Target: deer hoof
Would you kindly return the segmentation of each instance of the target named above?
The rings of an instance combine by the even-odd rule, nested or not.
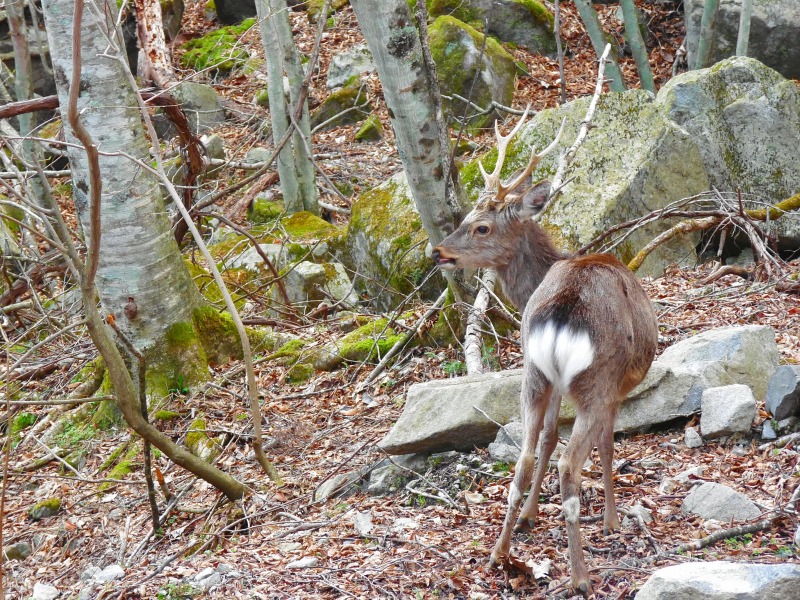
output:
[[[582,595],[585,599],[592,595],[593,591],[591,585],[587,579],[582,581],[578,583],[573,582],[572,588],[574,593]]]
[[[492,551],[490,558],[489,563],[491,567],[502,567],[507,563],[508,559],[507,554],[499,551],[496,549]]]
[[[527,532],[533,529],[535,522],[535,518],[519,518],[516,522],[513,531],[517,533]]]

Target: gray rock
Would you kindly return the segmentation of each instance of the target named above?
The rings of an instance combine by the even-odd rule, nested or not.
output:
[[[530,51],[542,54],[555,52],[555,40],[553,34],[553,15],[540,1],[498,0],[463,0],[457,3],[432,3],[430,15],[434,17],[445,14],[470,23],[481,22],[488,23],[488,33],[505,42],[509,42],[527,47]]]
[[[773,329],[763,326],[723,327],[705,332],[669,347],[654,364],[644,381],[630,395],[621,408],[614,431],[635,431],[697,412],[700,408],[702,394],[705,389],[737,383],[746,383],[763,394],[766,390],[768,380],[778,363],[778,351]],[[404,411],[380,445],[391,454],[452,450],[464,450],[494,442],[499,427],[472,407],[476,406],[501,425],[520,419],[519,404],[522,370],[500,372],[428,382],[410,386]],[[562,433],[566,433],[575,415],[575,408],[568,399],[562,399],[559,423]]]
[[[243,162],[248,163],[263,163],[269,160],[272,156],[273,152],[266,148],[257,148],[251,148],[246,154]]]
[[[94,565],[90,565],[83,571],[79,578],[80,581],[91,581],[103,570],[99,567]]]
[[[711,519],[725,522],[732,521],[745,521],[759,517],[761,513],[760,509],[743,494],[724,485],[712,482],[705,482],[692,490],[684,500],[681,508],[682,512],[694,514],[706,520]]]
[[[495,440],[489,444],[488,449],[490,457],[496,461],[510,463],[516,463],[519,459],[523,438],[523,430],[521,421],[513,421],[506,424],[498,430]]]
[[[222,583],[222,575],[213,568],[209,567],[198,573],[192,578],[192,584],[206,591]]]
[[[653,518],[652,511],[641,504],[637,503],[628,510],[627,518],[637,519],[641,518],[644,523],[647,524],[653,522]]]
[[[796,600],[800,597],[800,566],[788,564],[753,564],[722,561],[692,562],[670,566],[656,571],[636,595],[636,600]]]
[[[244,269],[250,271],[257,272],[268,268],[265,263],[261,255],[253,245],[248,245],[244,251],[228,260],[228,268],[235,269]],[[259,248],[263,254],[267,257],[278,270],[282,269],[287,263],[288,259],[284,244],[259,244]]]
[[[762,440],[773,440],[777,438],[777,434],[774,428],[772,421],[768,419],[769,420],[765,420],[762,426]]]
[[[775,423],[775,427],[777,435],[786,435],[790,433],[794,433],[798,428],[798,423],[800,423],[800,418],[794,416],[790,416]]]
[[[541,215],[542,224],[559,232],[559,243],[576,249],[594,239],[612,225],[638,217],[676,201],[711,189],[742,190],[745,200],[751,194],[758,197],[787,198],[800,188],[800,161],[795,154],[782,149],[800,147],[800,93],[796,86],[754,59],[738,57],[724,61],[711,69],[687,72],[672,79],[660,89],[654,101],[645,91],[636,90],[605,96],[594,118],[592,133],[577,152],[572,180]],[[524,166],[532,147],[544,148],[553,140],[563,118],[567,117],[563,136],[551,155],[543,159],[533,174],[534,179],[552,176],[558,156],[572,143],[584,117],[589,99],[578,99],[559,108],[541,111],[510,146],[503,177]],[[697,238],[680,236],[647,258],[638,273],[660,275],[666,265],[694,260]],[[655,220],[626,239],[626,248],[641,248],[671,225],[663,220]],[[475,199],[484,186],[475,162],[463,170],[466,191]],[[778,219],[774,225],[781,241],[800,240],[796,219]],[[626,147],[626,153],[607,153],[608,147]]]
[[[352,77],[371,72],[376,69],[372,60],[372,56],[366,44],[362,43],[351,47],[344,51],[332,56],[327,74],[326,87],[332,89],[343,87]]]
[[[321,264],[308,261],[303,261],[296,264],[292,270],[286,274],[284,279],[286,291],[293,306],[309,310],[319,306],[321,302],[339,303],[339,308],[354,308],[358,303],[358,296],[344,266],[340,263],[333,263]]]
[[[702,438],[695,427],[689,427],[685,429],[684,435],[684,439],[685,445],[689,448],[697,448],[702,446],[703,442]]]
[[[391,493],[401,488],[413,476],[409,471],[424,474],[428,467],[426,454],[406,454],[392,457],[392,461],[383,459],[372,469],[366,491],[373,495],[383,495]]]
[[[257,13],[254,0],[216,0],[213,5],[216,10],[219,21],[226,25],[232,25],[237,24],[245,19],[257,16]]]
[[[24,560],[32,553],[33,549],[29,543],[25,542],[18,542],[3,548],[3,553],[7,560]]]
[[[372,513],[368,511],[356,512],[353,518],[353,522],[354,528],[359,535],[366,536],[370,534],[374,527],[372,517]]]
[[[323,502],[332,497],[345,497],[353,494],[356,490],[355,483],[359,481],[362,477],[361,472],[350,472],[352,473],[338,474],[322,483],[316,490],[314,494],[314,502]]]
[[[766,408],[773,416],[778,421],[793,415],[800,416],[800,365],[783,365],[778,367],[769,382],[765,400]]]
[[[171,88],[171,92],[181,104],[193,129],[197,133],[201,133],[225,120],[225,115],[216,92],[211,86],[188,81],[182,81],[179,86]]]
[[[736,433],[749,433],[754,418],[756,414],[756,402],[752,392],[748,386],[740,384],[711,388],[704,391],[701,399],[702,411],[700,422],[701,433],[704,438],[713,438]]]
[[[492,101],[508,106],[513,99],[516,71],[515,59],[498,42],[489,40],[484,44],[484,36],[468,24],[446,15],[437,17],[429,28],[429,43],[432,57],[437,67],[437,75],[442,95],[443,110],[456,114],[463,110],[463,102],[445,99],[455,94],[463,95],[465,90],[469,90],[471,101],[482,107],[491,107]],[[480,128],[490,126],[499,115],[496,111],[491,111],[470,121],[470,127]]]
[[[119,565],[113,564],[106,567],[94,575],[94,578],[97,582],[104,583],[117,580],[123,578],[125,574],[124,569]]]
[[[304,558],[291,562],[286,565],[286,568],[293,569],[301,569],[312,568],[317,567],[319,563],[319,559],[315,557],[304,557]]]
[[[32,600],[55,600],[60,594],[59,590],[55,587],[49,584],[37,583],[34,584],[32,596],[31,595]]]
[[[706,467],[702,466],[697,466],[685,470],[678,474],[673,479],[677,482],[682,484],[686,487],[690,487],[696,483],[704,483],[697,480],[702,477],[705,471]]]
[[[798,526],[798,528],[795,533],[793,541],[795,546],[799,548],[800,548],[800,526]]]
[[[800,30],[800,5],[794,0],[753,0],[752,7],[749,44],[747,54],[779,72],[788,78],[800,78],[800,47],[796,42],[797,31]],[[712,45],[711,60],[715,62],[734,55],[739,27],[741,0],[720,0],[715,21],[714,41]],[[684,4],[686,27],[686,37],[689,65],[693,65],[698,43],[704,0],[685,0]]]
[[[405,407],[396,424],[379,444],[382,449],[391,454],[402,454],[448,450],[468,450],[476,446],[484,446],[493,441],[499,428],[492,420],[504,425],[519,415],[519,398],[521,383],[520,370],[513,370],[504,372],[433,381],[411,386],[408,391]],[[472,407],[478,407],[489,416],[491,420]]]

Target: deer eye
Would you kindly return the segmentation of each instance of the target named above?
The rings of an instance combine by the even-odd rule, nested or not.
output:
[[[480,234],[484,235],[488,233],[489,233],[490,228],[486,225],[480,225],[476,227],[475,231]]]

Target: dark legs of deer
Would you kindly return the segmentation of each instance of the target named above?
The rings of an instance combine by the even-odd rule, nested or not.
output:
[[[561,397],[557,394],[551,392],[549,404],[546,414],[537,464],[530,493],[523,507],[514,529],[515,532],[527,531],[533,528],[538,514],[538,504],[543,480],[548,468],[550,459],[558,441],[558,420]]]
[[[616,415],[612,415],[606,422],[605,426],[598,443],[598,447],[602,468],[605,502],[604,512],[603,531],[605,536],[620,529],[620,523],[615,502],[613,482],[613,468],[614,436],[613,425]]]
[[[559,461],[560,486],[562,499],[562,506],[566,524],[571,572],[571,586],[575,591],[587,596],[592,593],[592,589],[583,555],[582,542],[579,519],[580,515],[580,492],[581,470],[602,427],[602,421],[592,419],[584,413],[578,413],[569,442]]]
[[[514,479],[509,490],[508,509],[501,534],[496,543],[491,555],[491,564],[498,565],[506,562],[509,554],[511,538],[524,493],[530,483],[535,461],[534,453],[549,404],[550,390],[542,395],[533,393],[524,382],[522,394],[523,429],[525,437],[523,441],[521,456],[516,466]]]

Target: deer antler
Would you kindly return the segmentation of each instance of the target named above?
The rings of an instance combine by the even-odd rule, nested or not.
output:
[[[500,175],[505,159],[507,147],[509,142],[520,129],[524,123],[530,108],[528,104],[520,120],[510,133],[506,137],[500,134],[497,121],[495,121],[495,131],[497,139],[497,143],[498,155],[495,167],[491,174],[487,174],[482,165],[481,161],[478,161],[479,167],[484,179],[486,186],[486,190],[495,191],[499,191],[502,186]]]
[[[524,170],[516,177],[511,181],[506,184],[504,184],[498,180],[498,184],[496,198],[500,200],[519,185],[531,174],[543,157],[550,153],[555,148],[559,141],[563,131],[566,119],[563,118],[560,127],[553,141],[543,150],[539,153],[535,153],[535,147],[532,151],[530,160]]]

